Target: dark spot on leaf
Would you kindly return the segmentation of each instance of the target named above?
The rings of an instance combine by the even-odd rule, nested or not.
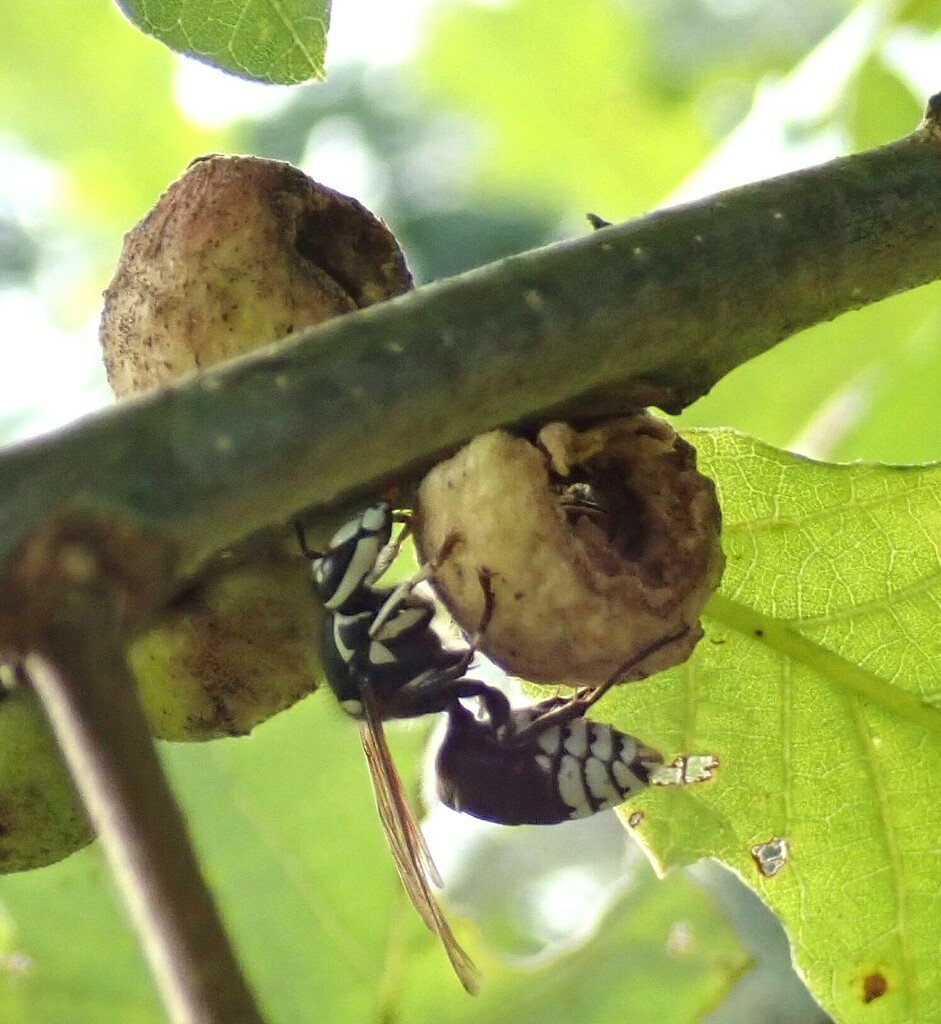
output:
[[[628,820],[629,827],[636,828],[642,821],[644,816],[642,812],[638,811],[634,811],[630,816]]]
[[[867,1004],[880,997],[886,994],[888,987],[888,981],[882,973],[877,971],[866,976],[863,980],[863,1002]]]
[[[754,634],[755,637],[761,639],[764,635],[764,630],[759,628],[760,629],[755,629]]]

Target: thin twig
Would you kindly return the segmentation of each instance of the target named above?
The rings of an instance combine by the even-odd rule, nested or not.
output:
[[[19,656],[21,665],[46,714],[92,824],[98,835],[172,1024],[262,1024],[262,1018],[233,953],[191,847],[183,819],[160,765],[124,654],[126,624],[145,614],[171,571],[172,561],[155,540],[102,518],[79,516],[62,518],[25,545],[10,581],[10,594],[20,608],[19,633],[0,637]]]

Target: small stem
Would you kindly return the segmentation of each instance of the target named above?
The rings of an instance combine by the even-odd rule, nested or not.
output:
[[[165,779],[123,653],[123,647],[111,610],[95,599],[82,603],[82,614],[76,617],[74,600],[68,622],[59,619],[46,636],[42,653],[27,653],[22,664],[41,702],[106,855],[149,964],[172,1024],[263,1024],[261,1016],[233,954],[189,842],[184,820]]]

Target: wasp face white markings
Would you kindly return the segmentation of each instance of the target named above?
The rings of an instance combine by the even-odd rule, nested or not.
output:
[[[375,535],[364,536],[356,545],[348,566],[339,581],[333,594],[323,603],[327,609],[332,610],[342,607],[345,603],[362,584],[364,580],[372,569],[378,556],[384,545],[380,538]]]

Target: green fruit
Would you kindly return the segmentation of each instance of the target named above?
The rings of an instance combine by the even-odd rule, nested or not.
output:
[[[317,654],[321,606],[312,598],[307,561],[299,556],[272,556],[232,568],[194,589],[175,605],[160,625],[134,641],[129,650],[129,661],[139,684],[141,700],[155,737],[170,740],[201,740],[248,733],[254,726],[311,692],[320,674]]]
[[[385,225],[357,201],[318,184],[288,163],[257,158],[214,155],[194,161],[160,198],[149,214],[127,235],[116,272],[107,290],[99,335],[109,380],[118,397],[140,394],[342,314],[399,294],[411,287],[411,279],[397,243]]]
[[[601,686],[615,680],[639,679],[683,662],[703,634],[698,618],[719,582],[724,564],[720,540],[721,517],[713,483],[697,471],[695,450],[666,423],[646,413],[608,420],[581,431],[562,423],[547,424],[539,433],[537,443],[497,430],[480,436],[429,472],[420,485],[413,524],[420,559],[433,563],[432,585],[464,632],[472,635],[484,618],[484,577],[488,582],[491,610],[478,648],[509,674],[548,685]]]
[[[93,837],[67,772],[61,761],[47,725],[30,691],[24,688],[7,691],[0,688],[0,872],[11,872],[44,866],[63,858],[89,843]]]

